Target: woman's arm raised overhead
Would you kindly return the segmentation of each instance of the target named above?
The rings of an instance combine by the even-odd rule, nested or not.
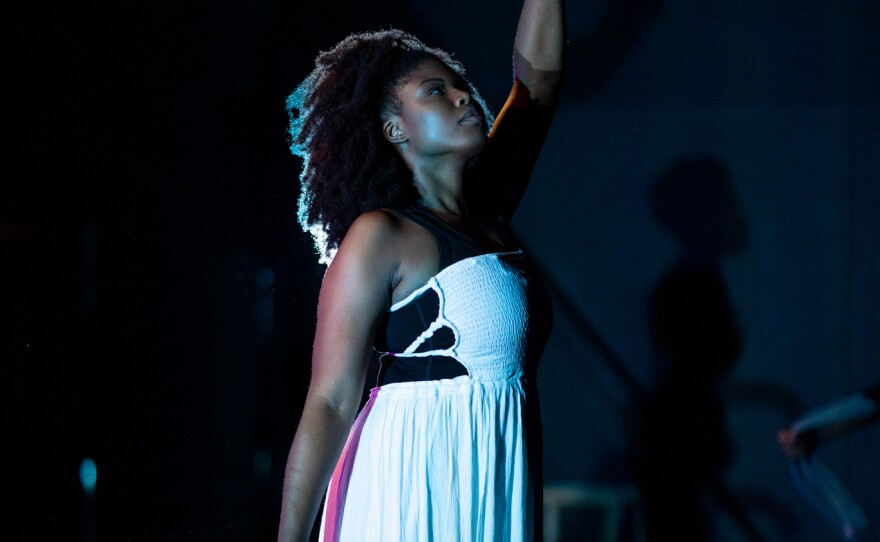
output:
[[[553,118],[563,74],[564,32],[564,8],[562,0],[526,0],[523,6],[515,40],[513,56],[514,70],[514,82],[506,102],[494,121],[489,143],[484,151],[473,177],[481,179],[478,183],[471,183],[469,188],[471,204],[483,214],[499,218],[502,222],[509,222],[518,207],[528,185],[534,167]]]
[[[524,99],[530,99],[541,105],[548,106],[554,105],[562,78],[564,42],[565,41],[564,8],[562,0],[525,0],[517,29],[514,48],[514,72],[516,79],[522,83],[528,91]]]

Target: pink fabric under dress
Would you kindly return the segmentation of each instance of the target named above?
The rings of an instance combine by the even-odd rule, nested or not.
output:
[[[439,314],[412,344],[394,357],[448,356],[461,363],[469,374],[455,378],[387,384],[373,389],[370,398],[357,418],[329,485],[320,536],[326,542],[505,541],[534,541],[540,528],[540,428],[533,374],[550,327],[546,293],[523,252],[480,254],[449,265],[407,298],[391,307],[392,314],[430,291],[439,296]],[[423,348],[433,334],[444,327],[453,330],[454,344],[439,351]]]

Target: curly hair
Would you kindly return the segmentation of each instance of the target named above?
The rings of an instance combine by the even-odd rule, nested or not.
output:
[[[290,151],[303,159],[300,178],[301,188],[298,204],[298,219],[304,230],[312,233],[321,263],[329,263],[353,221],[361,214],[378,208],[404,208],[416,202],[418,196],[410,171],[395,149],[382,135],[381,120],[383,114],[400,114],[402,106],[395,90],[406,76],[428,59],[438,59],[469,83],[473,100],[483,109],[487,131],[494,120],[483,99],[466,78],[463,67],[446,52],[429,47],[413,36],[397,29],[381,31],[349,35],[332,49],[320,53],[316,59],[314,71],[287,97],[286,107],[289,115]]]

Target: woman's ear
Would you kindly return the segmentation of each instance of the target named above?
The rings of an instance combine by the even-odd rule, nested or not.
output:
[[[383,134],[388,141],[394,144],[398,144],[406,142],[408,138],[399,124],[399,120],[397,117],[393,117],[383,122]]]

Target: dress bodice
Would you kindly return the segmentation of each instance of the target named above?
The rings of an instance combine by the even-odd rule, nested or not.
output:
[[[460,363],[471,377],[480,380],[503,380],[520,377],[534,371],[550,330],[550,315],[549,298],[533,267],[522,251],[483,254],[460,260],[443,269],[406,298],[391,307],[386,329],[394,329],[397,314],[403,314],[408,306],[428,297],[436,298],[436,312],[423,319],[425,328],[404,347],[402,343],[392,352],[395,358],[424,358],[440,356],[451,358]]]

